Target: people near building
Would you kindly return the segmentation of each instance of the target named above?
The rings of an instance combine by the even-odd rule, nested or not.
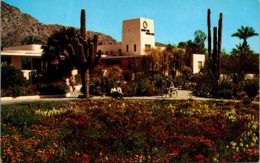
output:
[[[117,86],[115,85],[112,87],[110,93],[111,93],[111,97],[116,98],[122,98],[123,94],[122,90],[120,86],[121,85],[119,82]]]
[[[68,75],[65,80],[67,86],[70,86],[70,80]]]
[[[67,76],[66,77],[65,81],[67,86],[68,86],[70,91],[74,92],[75,90],[75,78],[74,80],[73,76],[69,75]]]
[[[110,93],[112,94],[116,92],[116,88],[114,84],[113,87],[111,89]]]
[[[121,86],[121,83],[118,83],[118,85],[116,89],[120,96],[121,96],[122,98],[123,94]]]
[[[72,89],[73,93],[75,90],[75,77],[74,76],[70,76],[70,85]]]
[[[175,87],[173,81],[170,81],[170,88],[174,89]]]

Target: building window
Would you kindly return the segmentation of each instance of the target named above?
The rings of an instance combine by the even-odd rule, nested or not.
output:
[[[126,52],[130,51],[129,50],[128,45],[126,45]]]
[[[151,47],[151,45],[149,44],[145,44],[145,49],[150,49]]]
[[[113,51],[110,51],[110,54],[113,55]]]
[[[198,69],[200,70],[202,67],[202,61],[198,61]]]
[[[122,54],[122,50],[120,48],[118,51],[119,56],[123,55]]]
[[[136,44],[134,44],[134,52],[136,52]]]
[[[32,58],[32,67],[34,70],[41,71],[42,69],[42,63],[41,58]]]
[[[21,59],[22,65],[22,70],[31,70],[32,68],[32,62],[31,58],[23,58]]]
[[[11,65],[11,57],[9,56],[1,56],[1,63],[5,63],[9,65],[10,63]]]

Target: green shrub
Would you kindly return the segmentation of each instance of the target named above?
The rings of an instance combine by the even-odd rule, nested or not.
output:
[[[1,89],[1,97],[13,97],[22,96],[37,95],[38,93],[37,89],[35,85],[31,85],[27,86],[24,86],[20,87],[20,86],[9,87],[5,89]]]
[[[47,83],[49,84],[43,83],[38,83],[37,85],[37,89],[41,95],[53,95],[64,94],[68,92],[69,90],[69,86],[67,86],[65,82],[61,81],[57,81],[59,82],[51,83]]]
[[[128,81],[127,83],[123,84],[122,85],[122,90],[124,94],[124,96],[135,96],[136,94],[136,89],[133,89],[135,85],[136,84],[132,81]]]
[[[256,96],[259,92],[259,79],[250,79],[245,81],[244,90],[248,96],[248,97],[252,98]]]
[[[24,86],[26,82],[26,81],[21,70],[17,69],[14,67],[10,65],[2,64],[1,67],[1,88],[4,89],[9,88],[7,87]]]
[[[194,78],[196,84],[193,90],[193,94],[200,97],[212,97],[211,92],[212,92],[212,88],[209,77],[205,74],[201,75],[199,75],[195,76],[195,80]]]
[[[35,86],[33,86],[27,81],[25,79],[21,70],[17,69],[11,65],[3,64],[1,66],[1,71],[2,75],[1,80],[1,97],[15,97],[23,95],[33,95],[37,94],[37,92]]]
[[[13,86],[12,93],[13,98],[14,97],[21,96],[22,94],[22,88],[19,86],[15,86],[14,88]]]
[[[217,97],[220,98],[231,98],[233,94],[232,86],[232,82],[227,80],[224,80],[220,83],[219,88],[217,93]]]

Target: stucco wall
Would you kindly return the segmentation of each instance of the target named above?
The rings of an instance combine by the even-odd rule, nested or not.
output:
[[[193,72],[194,74],[199,72],[202,67],[204,67],[205,59],[205,55],[203,54],[193,54],[192,61]]]
[[[119,49],[120,50],[122,51],[122,44],[120,43],[116,44],[106,45],[98,45],[97,49],[98,51],[101,50],[105,56],[106,55],[116,56],[120,55]]]

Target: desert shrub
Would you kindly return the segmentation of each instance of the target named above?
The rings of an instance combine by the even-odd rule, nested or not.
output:
[[[1,97],[13,97],[22,96],[37,95],[38,93],[36,85],[31,85],[27,86],[21,86],[23,87],[17,86],[13,87],[9,87],[5,89],[1,89]]]
[[[211,88],[212,89],[209,77],[205,74],[199,74],[194,77],[195,78],[194,80],[196,84],[194,88],[193,89],[193,94],[197,96],[204,97],[211,97],[211,92],[212,92]]]
[[[110,90],[113,86],[113,85],[122,80],[123,75],[122,71],[123,72],[121,68],[117,66],[102,66],[98,65],[94,70],[91,75],[90,93],[94,95],[102,95],[104,92],[106,95],[110,95]]]
[[[35,88],[35,86],[33,86],[28,82],[30,81],[26,81],[21,70],[17,69],[14,67],[10,65],[2,64],[1,67],[2,78],[1,79],[1,97],[15,97],[23,95],[33,95],[37,94],[37,92]]]
[[[134,81],[133,89],[135,89],[135,95],[138,96],[150,96],[155,95],[155,88],[153,83],[148,76],[143,73],[140,72],[136,74],[136,77]]]
[[[232,82],[227,80],[224,80],[220,83],[219,88],[217,94],[218,97],[221,98],[231,98],[233,94],[232,86]]]
[[[26,81],[21,70],[17,69],[11,65],[3,64],[1,66],[1,88],[4,89],[8,88],[9,87],[13,87],[20,86],[20,87],[25,85]]]
[[[136,94],[136,89],[132,89],[135,88],[135,82],[131,81],[126,82],[128,83],[123,83],[122,86],[122,90],[124,94],[124,96],[135,96]]]
[[[59,82],[49,83],[38,83],[37,85],[37,89],[41,95],[48,95],[63,94],[67,93],[69,90],[69,86],[63,81],[57,81]]]
[[[248,96],[248,97],[252,98],[256,96],[259,92],[259,79],[250,79],[245,81],[244,90]]]

